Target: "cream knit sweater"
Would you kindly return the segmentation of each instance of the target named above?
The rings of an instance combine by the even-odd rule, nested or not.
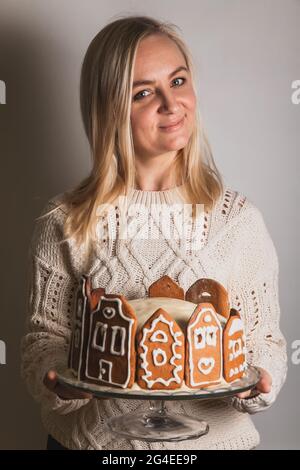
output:
[[[279,326],[280,310],[278,296],[278,257],[260,211],[243,195],[227,187],[212,212],[199,216],[199,223],[189,228],[184,237],[176,236],[182,227],[181,211],[184,206],[179,187],[161,191],[145,191],[133,189],[128,197],[129,208],[141,203],[147,211],[149,219],[145,221],[145,212],[128,212],[125,219],[133,229],[127,238],[121,235],[121,205],[114,206],[100,222],[101,237],[107,241],[100,247],[93,258],[87,261],[83,250],[75,250],[75,244],[68,242],[61,244],[63,223],[66,213],[65,205],[35,224],[29,252],[29,276],[27,302],[28,318],[27,331],[22,340],[22,375],[32,396],[40,403],[43,423],[48,433],[68,448],[75,449],[249,449],[259,444],[259,435],[249,415],[266,409],[273,404],[285,380],[287,368],[286,343]],[[210,431],[205,437],[181,442],[148,442],[113,437],[103,431],[103,423],[111,416],[148,409],[148,401],[121,399],[62,400],[43,386],[43,375],[51,368],[66,365],[70,336],[75,291],[82,272],[91,276],[93,288],[105,287],[107,293],[122,293],[129,299],[146,297],[148,286],[166,273],[186,291],[199,277],[213,278],[222,283],[229,293],[231,306],[239,310],[245,322],[249,363],[265,368],[273,376],[272,392],[247,399],[233,397],[212,400],[170,401],[166,403],[168,409],[204,419],[209,423]],[[158,217],[157,206],[178,208],[170,218],[173,234],[165,233],[166,219]],[[61,199],[60,194],[49,201],[42,213],[56,207]],[[143,237],[138,235],[150,225],[155,228],[156,237]]]

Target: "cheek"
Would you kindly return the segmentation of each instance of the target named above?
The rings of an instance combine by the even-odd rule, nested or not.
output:
[[[187,96],[186,101],[188,109],[192,112],[194,112],[196,108],[196,96],[192,89],[191,91]]]
[[[149,110],[143,109],[139,109],[131,113],[131,126],[133,134],[133,135],[137,136],[142,134],[147,133],[152,130],[155,120],[155,119],[153,115]]]
[[[187,114],[187,118],[188,120],[190,125],[192,126],[194,125],[197,102],[196,104],[196,98],[194,94],[191,94],[188,98],[187,96],[186,104]]]

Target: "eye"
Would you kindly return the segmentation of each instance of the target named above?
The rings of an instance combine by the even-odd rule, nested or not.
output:
[[[148,90],[142,90],[142,91],[135,95],[133,99],[135,101],[141,100],[146,97],[148,96],[146,95],[147,96],[144,95],[143,97],[142,93],[150,91]],[[182,83],[178,85],[175,85],[176,87],[181,86],[186,82],[186,78],[182,77],[178,77],[173,80],[173,83],[179,80],[182,80]]]
[[[146,96],[142,96],[142,93],[149,91],[147,90],[142,90],[142,91],[138,93],[138,94],[134,96],[134,101],[140,100],[144,98]]]
[[[179,78],[176,78],[172,81],[174,82],[178,80],[183,80],[183,83],[180,85],[179,86],[183,85],[183,84],[186,80],[186,79],[182,77],[177,77]]]

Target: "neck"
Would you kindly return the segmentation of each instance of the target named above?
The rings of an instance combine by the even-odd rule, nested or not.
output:
[[[154,158],[146,159],[142,159],[136,158],[136,189],[144,191],[162,191],[171,189],[181,184],[181,182],[175,174],[174,169],[174,164],[176,153],[172,152],[165,155],[160,155]]]

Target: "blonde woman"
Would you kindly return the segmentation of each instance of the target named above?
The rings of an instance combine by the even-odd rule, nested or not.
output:
[[[278,274],[277,254],[260,212],[246,196],[224,185],[215,164],[199,113],[194,71],[190,52],[174,25],[150,17],[121,17],[105,26],[94,38],[88,48],[82,67],[80,95],[82,116],[91,151],[92,167],[90,174],[74,189],[53,197],[46,205],[36,223],[30,247],[30,280],[28,296],[28,331],[22,340],[22,373],[31,394],[41,405],[42,421],[49,435],[48,448],[91,449],[248,449],[258,446],[259,436],[249,415],[266,409],[274,403],[286,377],[286,344],[279,327]],[[118,399],[99,400],[89,394],[63,387],[57,381],[56,368],[66,366],[74,305],[74,295],[82,272],[90,276],[93,288],[105,287],[107,293],[121,293],[129,299],[145,297],[151,283],[166,273],[186,290],[198,279],[204,277],[216,279],[228,289],[231,305],[240,311],[246,326],[248,361],[261,369],[261,379],[255,390],[230,398],[215,400],[174,401],[167,404],[172,410],[203,418],[210,424],[210,433],[200,438],[174,443],[118,439],[104,432],[103,423],[112,416],[144,408],[148,405],[143,401]],[[151,209],[158,204],[171,207],[191,206],[191,222],[183,236],[167,236],[164,229],[167,224],[176,231],[180,225],[178,211],[158,222]],[[122,237],[122,230],[132,222],[147,229],[156,222],[156,236],[139,237],[134,230]],[[135,205],[141,209],[132,217],[128,210]]]

